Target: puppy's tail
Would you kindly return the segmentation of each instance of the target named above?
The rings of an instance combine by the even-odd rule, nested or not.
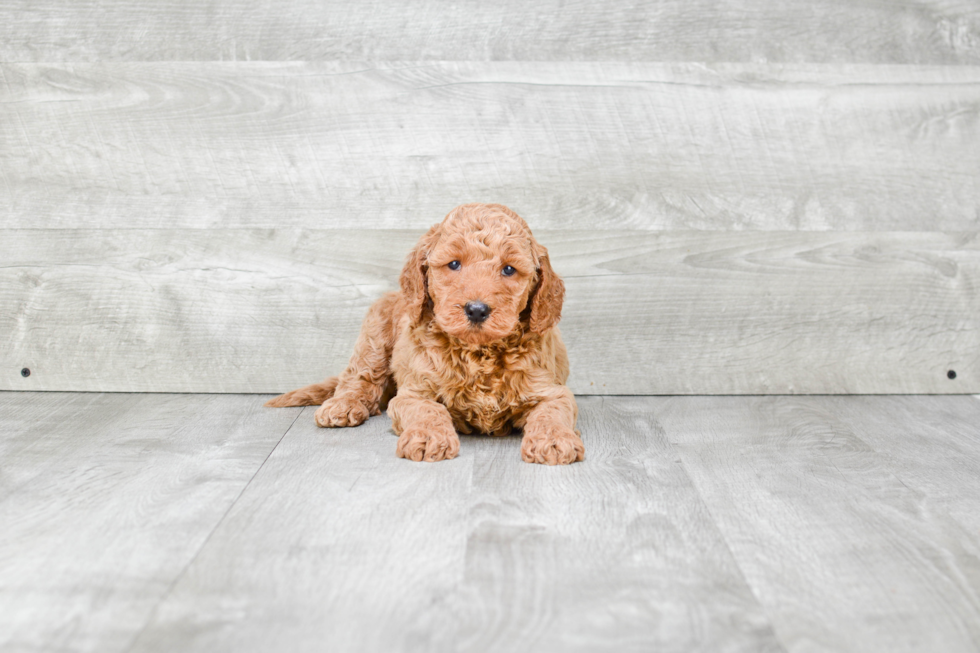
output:
[[[323,383],[314,384],[282,394],[266,402],[265,407],[286,407],[319,405],[334,395],[339,378],[335,376],[327,378]]]

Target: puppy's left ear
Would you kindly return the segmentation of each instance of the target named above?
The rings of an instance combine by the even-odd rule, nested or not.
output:
[[[413,325],[420,323],[423,310],[428,300],[427,275],[428,266],[427,261],[428,254],[438,237],[440,225],[436,223],[428,231],[418,242],[409,254],[399,279],[401,290],[407,302],[407,310]]]
[[[547,249],[534,242],[534,248],[539,259],[538,270],[539,280],[531,301],[530,329],[535,333],[542,334],[556,325],[560,319],[565,290],[563,282],[552,269]]]

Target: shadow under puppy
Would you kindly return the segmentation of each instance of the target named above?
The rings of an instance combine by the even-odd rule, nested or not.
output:
[[[524,220],[506,206],[494,204],[466,204],[453,209],[440,224],[432,226],[410,253],[400,278],[400,291],[384,295],[370,307],[347,368],[339,376],[272,398],[266,406],[321,405],[314,418],[321,427],[357,426],[381,411],[386,403],[398,440],[396,455],[416,461],[435,461],[454,458],[460,449],[457,432],[508,435],[515,429],[523,429],[522,458],[529,463],[567,464],[584,459],[584,446],[575,428],[577,408],[573,394],[565,384],[569,371],[567,354],[558,328],[565,287],[550,265],[547,250],[536,241]]]

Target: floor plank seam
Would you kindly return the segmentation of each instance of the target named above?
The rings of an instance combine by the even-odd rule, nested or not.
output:
[[[716,528],[719,537],[731,557],[739,576],[762,612],[767,618],[774,637],[784,653],[789,653],[790,649],[781,637],[776,627],[776,621],[759,596],[755,588],[749,581],[738,559],[735,555],[731,545],[721,527],[719,521],[706,500],[700,488],[689,471],[685,462],[672,441],[667,437],[666,439],[669,447],[676,457],[702,505]]]
[[[228,507],[180,572],[169,585],[166,591],[162,594],[140,629],[124,649],[127,653],[131,652],[156,616],[160,607],[172,593],[177,585],[200,555],[235,506],[264,467],[270,458],[293,427],[301,415],[306,412],[305,408],[298,412],[296,416],[256,470],[233,500]]]

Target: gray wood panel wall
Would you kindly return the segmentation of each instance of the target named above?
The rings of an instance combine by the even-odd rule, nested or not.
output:
[[[335,373],[345,362],[367,305],[395,284],[402,257],[420,232],[462,201],[501,201],[523,214],[550,249],[569,289],[563,328],[573,362],[572,388],[579,393],[783,393],[980,392],[980,7],[968,2],[794,4],[756,1],[734,8],[704,2],[520,4],[284,3],[73,3],[50,1],[0,3],[0,389],[275,392]]]
[[[774,0],[743,0],[737,3],[719,3],[708,0],[626,0],[616,3],[575,0],[460,2],[377,0],[342,2],[335,0],[244,0],[240,1],[158,0],[148,4],[126,0],[6,0],[0,4],[0,57],[7,61],[70,61],[352,60],[685,61],[980,64],[980,8],[972,0],[876,0],[785,2]]]
[[[223,63],[8,64],[0,67],[5,103],[0,108],[4,187],[11,200],[0,206],[0,217],[8,227],[301,227],[426,228],[463,200],[492,199],[514,207],[537,228],[872,230],[974,230],[980,227],[980,121],[980,67],[599,63]]]

